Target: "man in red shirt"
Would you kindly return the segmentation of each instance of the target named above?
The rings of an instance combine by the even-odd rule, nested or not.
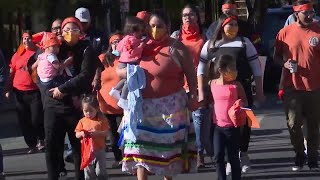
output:
[[[290,135],[291,142],[294,148],[296,154],[295,161],[295,165],[292,169],[294,172],[302,169],[305,160],[303,138],[301,127],[303,124],[303,119],[305,119],[308,133],[307,143],[308,157],[308,165],[311,170],[318,170],[318,154],[317,150],[319,145],[319,127],[318,127],[320,116],[320,46],[320,25],[312,22],[315,15],[312,4],[309,1],[301,0],[294,7],[295,15],[297,19],[297,22],[287,26],[281,30],[277,36],[275,46],[275,55],[274,60],[284,67],[283,77],[284,99],[285,111],[287,118],[287,123]]]

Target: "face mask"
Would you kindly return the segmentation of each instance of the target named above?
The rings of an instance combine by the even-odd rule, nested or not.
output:
[[[70,44],[74,44],[78,41],[79,37],[79,34],[77,33],[68,32],[64,34],[63,33],[63,37],[66,42]]]
[[[223,74],[223,79],[228,82],[236,80],[237,76],[237,72],[227,72]]]
[[[238,33],[238,28],[229,28],[229,29],[225,31],[225,36],[226,34],[227,38],[232,39],[236,37]]]
[[[152,39],[156,40],[160,40],[165,34],[166,32],[167,31],[163,28],[152,27],[151,30],[151,35]]]
[[[118,57],[120,56],[120,52],[118,50],[114,50],[113,49],[112,54]]]
[[[182,28],[184,31],[192,33],[192,34],[199,31],[199,28],[197,24],[183,24]]]

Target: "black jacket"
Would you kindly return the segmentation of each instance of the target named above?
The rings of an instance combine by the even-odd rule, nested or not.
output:
[[[62,61],[68,58],[72,54],[74,58],[73,63],[73,77],[58,87],[60,91],[67,95],[61,100],[53,99],[51,93],[46,93],[45,104],[46,107],[62,108],[65,109],[73,108],[72,101],[72,96],[78,96],[85,93],[90,93],[92,90],[91,84],[98,66],[101,66],[101,62],[99,60],[97,55],[93,49],[88,41],[83,40],[78,42],[75,46],[71,47],[63,43],[60,47],[60,51],[58,55],[58,60]]]

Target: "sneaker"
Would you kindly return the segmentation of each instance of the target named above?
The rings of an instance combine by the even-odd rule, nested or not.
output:
[[[117,104],[117,105],[123,109],[124,110],[128,110],[128,100],[127,100],[120,98]]]
[[[204,156],[203,155],[198,153],[197,158],[197,168],[199,169],[200,168],[204,168],[205,167],[204,160]]]
[[[293,166],[292,169],[292,171],[297,172],[301,171],[303,168],[303,166]]]
[[[39,151],[43,151],[45,148],[45,144],[43,140],[39,140],[37,146],[35,147],[37,147]]]
[[[120,91],[114,88],[113,87],[109,93],[109,95],[116,99],[117,100],[119,100],[121,96],[120,95]]]
[[[295,160],[295,166],[292,167],[292,171],[294,171],[294,172],[302,170],[305,163],[305,159],[306,161],[304,153],[296,153]]]
[[[37,152],[37,148],[35,147],[31,147],[33,148],[29,148],[29,151],[28,149],[27,154],[33,154]]]
[[[250,160],[247,152],[240,152],[240,162],[242,167],[240,168],[242,168],[242,172],[245,173],[249,171],[250,167]]]
[[[231,175],[232,171],[230,162],[229,164],[228,162],[226,165],[226,174],[227,176]]]

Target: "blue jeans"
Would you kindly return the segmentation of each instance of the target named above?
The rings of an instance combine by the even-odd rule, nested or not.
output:
[[[201,155],[203,154],[204,148],[203,142],[204,142],[202,137],[204,124],[203,122],[209,118],[208,115],[208,108],[200,108],[192,112],[192,117],[195,130],[196,137],[197,149],[198,153]]]
[[[214,159],[216,163],[216,170],[218,177],[219,180],[226,180],[225,156],[225,152],[227,152],[229,163],[230,161],[232,172],[232,180],[240,180],[241,178],[241,172],[239,156],[240,136],[240,129],[238,128],[233,127],[225,128],[217,126],[215,126],[214,135]]]

